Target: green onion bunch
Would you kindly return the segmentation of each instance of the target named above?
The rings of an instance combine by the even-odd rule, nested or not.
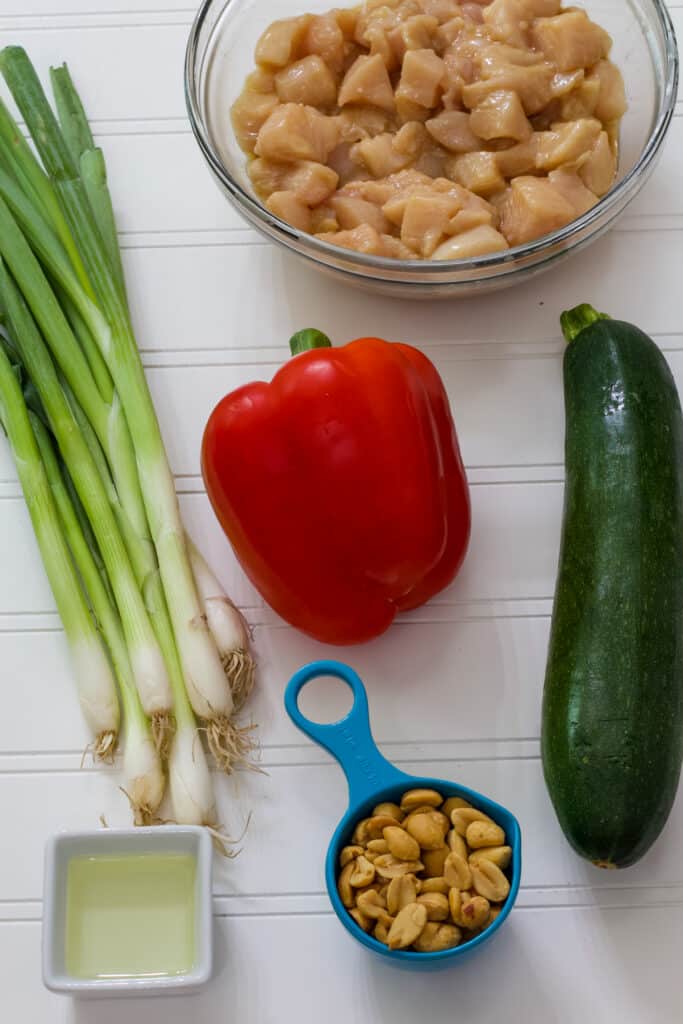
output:
[[[208,761],[200,732],[220,770],[228,772],[250,758],[251,730],[237,726],[234,717],[251,690],[255,673],[244,622],[184,530],[168,460],[134,336],[103,153],[94,142],[81,101],[66,66],[50,69],[56,116],[25,50],[12,46],[0,51],[0,70],[29,131],[37,156],[0,100],[0,346],[0,422],[8,438],[41,553],[68,641],[81,708],[93,734],[93,751],[103,760],[114,756],[124,712],[124,786],[138,822],[155,821],[168,776],[173,816],[178,822],[216,827],[216,813]]]

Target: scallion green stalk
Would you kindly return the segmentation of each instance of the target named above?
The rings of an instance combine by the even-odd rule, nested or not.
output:
[[[138,690],[145,712],[150,716],[168,716],[172,709],[171,690],[163,658],[152,628],[130,564],[128,555],[96,465],[78,427],[62,390],[56,370],[41,336],[22,295],[0,259],[0,295],[10,323],[14,341],[20,352],[23,363],[41,400],[60,450],[91,524],[115,595]]]
[[[72,157],[29,59],[20,47],[6,47],[0,55],[0,68],[27,124],[53,186],[96,295],[98,307],[82,292],[70,296],[100,346],[119,394],[133,442],[148,521],[156,549],[160,571],[188,693],[195,712],[205,721],[210,747],[219,764],[227,770],[248,751],[249,742],[244,732],[237,729],[231,721],[234,705],[216,646],[204,621],[185,542],[174,485],[126,306],[110,265],[108,254]]]
[[[164,780],[160,757],[138,695],[119,617],[110,599],[103,572],[104,566],[98,566],[94,552],[95,539],[91,535],[87,540],[75,508],[52,441],[47,429],[35,414],[28,413],[67,542],[95,616],[106,642],[118,682],[125,717],[124,790],[132,807],[136,824],[148,824],[154,821],[163,796]]]
[[[94,751],[99,758],[108,759],[113,755],[118,735],[120,715],[115,682],[105,650],[88,607],[70,555],[19,383],[3,347],[0,345],[0,418],[8,438],[42,558],[68,642],[81,708],[94,737]]]

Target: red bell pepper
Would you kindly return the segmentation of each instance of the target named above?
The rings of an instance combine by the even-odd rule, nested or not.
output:
[[[465,557],[470,531],[470,509],[467,483],[446,392],[434,365],[415,347],[366,337],[337,349],[318,331],[301,331],[290,342],[294,356],[269,383],[250,383],[225,396],[210,416],[203,439],[202,468],[207,491],[215,511],[247,575],[267,602],[290,624],[321,641],[343,645],[365,641],[386,631],[396,613],[420,606],[452,581]]]

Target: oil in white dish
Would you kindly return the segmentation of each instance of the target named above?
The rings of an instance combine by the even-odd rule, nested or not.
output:
[[[196,960],[195,912],[196,860],[189,854],[160,854],[154,853],[75,857],[69,861],[67,872],[65,956],[67,972],[73,977],[85,979],[127,977],[164,977],[191,972]]]

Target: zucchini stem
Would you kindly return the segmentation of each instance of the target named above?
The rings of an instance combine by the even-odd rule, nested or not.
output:
[[[584,303],[562,313],[560,317],[560,321],[564,337],[568,343],[573,342],[580,333],[586,328],[599,320],[610,319],[609,315],[596,311],[590,304]]]

